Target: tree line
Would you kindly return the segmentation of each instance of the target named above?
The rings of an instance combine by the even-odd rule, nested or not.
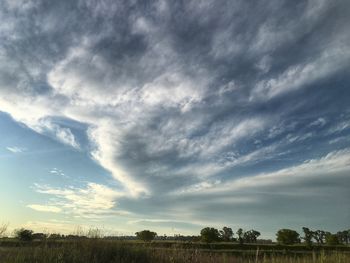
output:
[[[246,231],[240,228],[235,232],[229,227],[226,226],[221,229],[210,227],[203,228],[198,236],[189,236],[175,235],[174,237],[158,236],[157,233],[149,230],[140,231],[135,233],[135,236],[123,237],[123,239],[138,239],[144,241],[151,241],[155,239],[162,240],[176,240],[196,242],[203,242],[207,243],[216,242],[235,242],[241,244],[249,244],[268,240],[261,240],[257,239],[262,235],[259,231],[253,229]],[[303,243],[309,246],[315,245],[321,245],[325,244],[330,245],[338,245],[342,244],[346,245],[350,244],[350,229],[341,231],[334,233],[322,230],[312,230],[306,227],[302,227],[303,235],[302,237],[297,231],[290,229],[279,229],[276,234],[276,239],[279,244],[290,245],[299,243]],[[70,235],[35,233],[31,230],[22,228],[14,231],[15,238],[22,241],[26,241],[50,239],[72,239],[95,238],[102,238],[102,235],[98,229],[91,229],[84,235]],[[4,236],[4,234],[8,226],[3,224],[0,228],[0,237]],[[106,239],[120,239],[120,237],[103,237]]]
[[[330,245],[338,245],[342,244],[347,245],[350,243],[350,229],[348,230],[339,231],[334,234],[330,232],[322,230],[317,230],[313,231],[306,227],[303,227],[303,237],[297,231],[290,229],[279,229],[276,234],[276,239],[279,244],[290,245],[304,242],[308,247],[314,244],[321,245],[325,244]],[[253,229],[245,231],[240,227],[235,234],[232,228],[224,226],[221,230],[213,227],[206,227],[201,230],[199,236],[195,236],[183,237],[183,240],[190,241],[200,241],[208,243],[215,242],[236,242],[240,244],[249,244],[258,242],[258,237],[262,234],[258,231]],[[149,230],[144,230],[136,233],[137,238],[144,241],[152,241],[158,234]]]

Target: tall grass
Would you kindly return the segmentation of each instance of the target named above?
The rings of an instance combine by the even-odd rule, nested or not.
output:
[[[350,262],[350,255],[338,252],[328,252],[287,255],[266,254],[255,251],[245,252],[239,255],[231,253],[230,251],[208,250],[173,248],[156,248],[145,244],[131,245],[127,242],[109,241],[98,239],[86,239],[88,240],[53,242],[44,242],[39,245],[35,245],[28,243],[20,245],[17,247],[0,247],[0,262],[3,263],[118,263],[146,263],[150,262],[157,263],[238,263],[346,263]]]

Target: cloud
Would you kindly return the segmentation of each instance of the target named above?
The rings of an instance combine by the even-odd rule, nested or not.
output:
[[[64,176],[65,176],[65,174],[62,170],[55,168],[52,169],[48,172],[51,174],[57,175]]]
[[[44,211],[61,212],[71,214],[77,217],[97,218],[101,215],[108,215],[116,205],[116,199],[122,196],[122,194],[104,185],[93,183],[88,183],[85,188],[68,187],[66,188],[55,188],[48,186],[36,184],[35,187],[35,191],[42,194],[53,196],[50,200],[49,205],[46,206],[42,205],[27,205],[31,208],[40,211]],[[119,214],[123,214],[122,210]],[[55,211],[51,210],[55,209]]]
[[[303,164],[298,165],[286,168],[275,172],[257,175],[252,177],[248,177],[240,179],[227,184],[230,189],[241,189],[245,187],[252,187],[279,185],[285,184],[289,184],[299,180],[311,180],[314,176],[316,181],[318,176],[322,177],[325,174],[340,174],[344,172],[349,171],[350,167],[350,150],[348,149],[339,151],[331,152],[325,156],[319,159],[306,160]]]
[[[21,153],[25,151],[27,149],[20,147],[15,146],[11,147],[6,147],[7,150],[11,152],[16,154],[17,153]]]
[[[34,210],[41,212],[45,212],[60,213],[62,211],[61,208],[55,206],[45,205],[31,204],[26,206]]]
[[[26,149],[21,147],[14,146],[12,147],[6,147],[7,150],[13,153],[21,153],[26,151]]]
[[[310,126],[320,126],[320,127],[324,126],[327,122],[325,119],[320,117],[321,118],[319,118],[311,123],[310,122]]]
[[[270,99],[278,95],[305,87],[316,81],[321,80],[338,71],[339,68],[342,68],[347,65],[347,62],[350,55],[345,46],[336,47],[335,45],[331,51],[327,50],[314,61],[307,64],[297,65],[290,66],[287,70],[275,78],[270,78],[267,80],[263,80],[257,83],[255,88],[252,91],[251,99],[260,97],[261,98]]]

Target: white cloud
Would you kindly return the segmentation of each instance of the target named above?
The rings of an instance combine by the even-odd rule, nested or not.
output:
[[[45,133],[50,132],[61,142],[74,148],[78,149],[81,147],[80,146],[77,142],[75,137],[69,128],[63,128],[58,125],[47,119],[40,119],[38,123],[34,128],[37,131],[41,133]]]
[[[319,118],[316,120],[310,123],[309,127],[310,125],[310,127],[315,126],[323,127],[327,122],[325,118],[319,117],[321,118]]]
[[[88,183],[85,188],[77,188],[73,187],[61,188],[55,188],[48,186],[36,184],[34,189],[39,193],[45,194],[53,196],[47,206],[35,205],[29,205],[30,208],[38,210],[48,208],[48,209],[53,208],[58,209],[64,213],[71,214],[78,217],[92,218],[115,213],[113,210],[116,206],[116,199],[122,196],[121,193],[101,184],[92,183]],[[119,210],[119,214],[123,214],[123,212]]]
[[[337,43],[325,51],[317,58],[310,62],[290,66],[283,72],[277,76],[272,78],[264,79],[258,82],[253,90],[251,91],[250,100],[267,100],[284,93],[300,89],[314,82],[327,77],[336,72],[347,65],[350,57],[350,53],[346,46],[342,44]]]
[[[6,147],[7,150],[13,153],[21,153],[25,151],[27,149],[20,147],[15,146],[11,147]]]
[[[312,179],[317,180],[318,177],[322,177],[325,173],[328,176],[332,176],[332,174],[337,174],[345,171],[350,172],[350,149],[331,152],[325,156],[318,159],[314,159],[308,160],[301,164],[293,166],[273,172],[266,173],[262,173],[252,176],[248,176],[239,179],[235,179],[218,185],[209,189],[205,189],[206,192],[218,193],[219,192],[224,193],[227,191],[241,191],[245,189],[258,189],[264,187],[277,187],[283,185],[293,185],[299,180],[305,180]],[[184,189],[187,192],[191,192]]]
[[[27,207],[37,211],[43,212],[47,212],[58,213],[62,211],[62,209],[58,207],[49,205],[30,204],[28,205],[27,206]]]
[[[65,174],[62,170],[55,168],[52,169],[48,172],[55,175],[65,176]]]

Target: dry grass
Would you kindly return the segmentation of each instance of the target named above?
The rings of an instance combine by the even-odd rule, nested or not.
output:
[[[99,263],[144,263],[152,262],[157,263],[212,263],[220,262],[225,263],[346,263],[350,262],[350,255],[343,252],[331,252],[311,253],[288,255],[275,255],[272,253],[260,253],[256,254],[256,251],[243,251],[239,254],[228,251],[212,250],[186,249],[170,248],[168,249],[151,247],[143,244],[135,245],[130,246],[127,242],[105,241],[97,239],[89,239],[72,242],[44,243],[34,246],[29,244],[18,247],[0,247],[0,262],[3,263]]]

